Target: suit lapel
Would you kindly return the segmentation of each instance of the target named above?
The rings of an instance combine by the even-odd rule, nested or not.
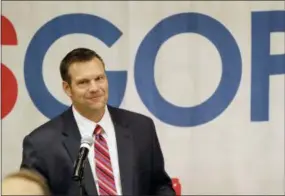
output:
[[[71,107],[63,114],[64,123],[63,134],[65,136],[63,140],[63,144],[65,147],[70,157],[73,164],[74,164],[78,154],[81,142],[81,136],[77,125],[73,115]],[[87,159],[84,170],[84,174],[83,185],[88,195],[98,195],[96,190],[95,181],[93,177],[89,161]]]
[[[123,121],[122,116],[118,114],[116,109],[109,106],[108,107],[114,125],[116,137],[119,165],[121,182],[122,190],[122,194],[125,195],[133,195],[133,165],[134,167],[133,159],[134,161],[133,141],[131,131],[128,127],[128,125]]]

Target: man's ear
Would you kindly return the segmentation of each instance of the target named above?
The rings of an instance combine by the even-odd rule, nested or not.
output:
[[[71,97],[71,86],[67,83],[69,82],[63,81],[62,82],[63,89],[65,93],[68,97]]]

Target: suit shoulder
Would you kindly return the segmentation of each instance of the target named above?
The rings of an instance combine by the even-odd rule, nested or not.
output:
[[[61,119],[62,115],[59,115],[52,119],[51,119],[44,123],[40,125],[30,132],[26,137],[28,137],[32,139],[37,139],[41,138],[47,140],[59,134],[62,127],[62,121]]]
[[[128,121],[135,122],[139,121],[142,122],[149,123],[153,123],[153,121],[150,117],[140,113],[126,109],[121,108],[109,107],[110,112],[111,112],[117,116],[124,119],[125,120],[127,119]]]

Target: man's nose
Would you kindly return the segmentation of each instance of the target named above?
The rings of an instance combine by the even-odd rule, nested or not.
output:
[[[89,91],[97,91],[99,88],[97,83],[95,83],[97,82],[93,80],[90,82]]]

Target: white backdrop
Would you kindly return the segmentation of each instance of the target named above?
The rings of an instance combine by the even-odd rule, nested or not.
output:
[[[35,33],[46,23],[56,17],[66,14],[84,13],[98,16],[110,22],[118,28],[123,33],[110,49],[101,41],[89,35],[79,34],[70,34],[62,37],[53,43],[44,57],[42,74],[46,85],[51,94],[59,101],[67,105],[71,102],[62,91],[59,70],[59,63],[65,54],[76,47],[89,47],[101,54],[106,64],[107,70],[114,71],[127,70],[127,81],[125,93],[120,107],[136,111],[152,117],[155,122],[159,138],[164,155],[167,170],[171,177],[178,177],[182,185],[182,194],[284,194],[284,141],[285,97],[284,72],[278,75],[270,76],[269,89],[269,120],[257,122],[251,121],[251,86],[252,57],[251,53],[252,41],[252,13],[262,11],[285,11],[285,6],[284,2],[179,2],[134,2],[130,1],[117,2],[2,2],[2,15],[9,19],[16,31],[18,41],[17,45],[2,47],[2,61],[11,71],[15,76],[18,86],[18,94],[15,105],[7,115],[2,120],[2,136],[1,140],[2,148],[2,177],[18,169],[21,161],[22,143],[23,137],[48,119],[34,104],[28,92],[24,75],[24,62],[28,47]],[[229,106],[219,115],[212,120],[196,126],[177,126],[160,119],[148,109],[138,94],[139,90],[135,84],[135,59],[140,45],[150,30],[163,19],[179,13],[198,13],[206,15],[218,21],[225,26],[234,38],[241,54],[242,68],[241,78],[237,92]],[[156,85],[161,96],[174,105],[182,107],[196,106],[207,100],[215,91],[219,84],[222,74],[222,60],[217,48],[207,38],[196,33],[182,33],[174,36],[165,42],[159,50],[155,60],[154,75]],[[285,53],[285,37],[284,32],[274,33],[270,35],[270,55]],[[10,85],[4,81],[1,87]],[[149,80],[151,76],[145,75],[145,80]],[[179,116],[179,112],[172,115]],[[152,96],[151,91],[146,93]]]

